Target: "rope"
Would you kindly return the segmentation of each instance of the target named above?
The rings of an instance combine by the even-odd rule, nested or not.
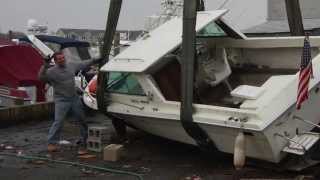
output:
[[[80,163],[68,161],[56,160],[51,159],[43,157],[31,156],[23,155],[19,155],[11,153],[1,153],[0,151],[0,155],[3,156],[5,156],[19,158],[29,160],[39,160],[46,161],[50,163],[55,163],[67,165],[82,167],[84,167],[96,170],[102,171],[109,172],[117,174],[120,174],[133,176],[140,180],[144,180],[143,179],[142,175],[136,173],[125,171],[108,168],[101,167],[87,164]]]

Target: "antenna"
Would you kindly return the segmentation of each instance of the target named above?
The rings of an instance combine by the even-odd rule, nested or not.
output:
[[[216,9],[220,9],[225,8],[225,7],[229,2],[231,0],[226,0]]]

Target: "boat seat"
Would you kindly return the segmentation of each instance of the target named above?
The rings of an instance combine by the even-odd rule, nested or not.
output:
[[[246,85],[240,85],[231,92],[231,95],[234,97],[236,97],[244,99],[249,99],[253,100],[257,99],[264,93],[265,89],[261,87]]]
[[[214,56],[212,57],[206,62],[205,67],[204,69],[210,78],[208,80],[207,78],[207,83],[212,86],[215,86],[224,81],[227,82],[227,78],[229,77],[231,73],[231,69],[228,61],[225,48],[216,48]]]

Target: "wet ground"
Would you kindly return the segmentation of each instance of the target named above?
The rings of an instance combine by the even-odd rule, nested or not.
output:
[[[101,179],[122,180],[133,180],[138,178],[131,175],[100,171],[87,168],[70,165],[59,164],[41,160],[29,160],[13,157],[6,156],[1,154],[6,153],[39,156],[61,161],[67,161],[78,162],[106,168],[139,174],[146,180],[207,180],[256,179],[318,179],[317,176],[320,166],[318,165],[299,172],[284,170],[278,165],[270,164],[266,165],[262,162],[258,162],[249,160],[245,168],[241,171],[235,171],[233,167],[233,156],[220,153],[213,154],[213,153],[208,154],[201,151],[196,147],[164,139],[147,134],[140,131],[129,130],[129,139],[124,145],[126,154],[122,159],[117,162],[108,162],[102,160],[102,153],[96,153],[90,152],[90,154],[96,155],[96,158],[80,159],[77,154],[77,146],[64,146],[59,153],[47,154],[46,147],[46,136],[51,122],[48,120],[43,121],[29,122],[0,130],[0,180],[13,179],[36,180],[44,179],[51,180],[88,179],[97,180]],[[73,142],[77,141],[78,133],[78,127],[70,121],[66,121],[63,133],[63,139]],[[114,131],[109,121],[102,115],[98,114],[88,118],[90,125],[100,124],[108,127],[110,136],[113,136]]]

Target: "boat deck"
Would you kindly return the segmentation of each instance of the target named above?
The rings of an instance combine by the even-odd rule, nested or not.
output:
[[[279,75],[291,75],[295,74],[298,70],[294,69],[274,69],[266,68],[262,69],[252,68],[234,68],[232,74],[228,77],[227,81],[233,90],[240,85],[261,86],[272,76]],[[213,105],[218,106],[235,108],[239,108],[242,102],[237,98],[231,96],[230,91],[225,83],[221,83],[214,87],[210,86],[207,84],[202,84],[201,88],[196,89],[196,97],[197,103],[202,104]]]

